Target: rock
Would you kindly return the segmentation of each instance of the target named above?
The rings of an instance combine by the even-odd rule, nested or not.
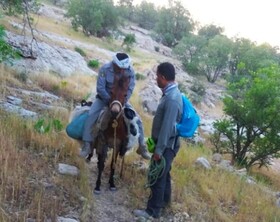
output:
[[[235,171],[237,175],[242,176],[246,176],[247,175],[247,171],[246,168],[243,168]]]
[[[10,103],[17,106],[22,104],[22,99],[12,96],[7,96],[7,100],[9,104]]]
[[[195,163],[197,166],[201,166],[205,168],[206,169],[211,169],[212,168],[209,162],[206,158],[202,157],[199,157],[195,162]]]
[[[41,16],[43,16],[54,19],[58,21],[65,21],[68,19],[65,17],[66,11],[60,8],[51,6],[50,5],[42,4],[41,5],[41,6],[37,13],[38,14]],[[56,5],[61,5],[62,7],[67,0],[59,0],[61,1],[56,0]]]
[[[221,163],[222,159],[222,155],[219,153],[215,153],[214,155],[213,153],[212,160],[212,161],[216,163],[217,164]]]
[[[233,172],[234,171],[234,167],[232,166],[230,161],[228,160],[222,160],[220,164],[217,166],[219,167],[230,172]]]
[[[34,112],[27,110],[19,106],[14,105],[7,102],[3,102],[5,103],[0,103],[0,108],[1,108],[8,112],[14,113],[24,118],[28,118],[35,119],[38,117],[38,114]]]
[[[79,171],[77,167],[73,166],[67,164],[59,163],[58,168],[58,172],[61,174],[68,175],[77,176],[79,173]]]
[[[276,205],[279,209],[280,207],[280,199],[279,197],[276,201]]]
[[[50,45],[44,42],[38,42],[33,41],[32,46],[32,52],[30,49],[31,40],[26,38],[26,37],[9,32],[7,32],[7,37],[8,43],[18,50],[25,59],[18,59],[13,61],[13,65],[12,67],[20,72],[35,73],[41,73],[48,72],[55,73],[62,77],[71,76],[69,75],[80,73],[90,75],[96,75],[96,73],[88,67],[86,62],[84,58],[77,52],[68,49],[53,45]]]
[[[79,222],[77,220],[69,218],[59,217],[57,218],[57,222]]]

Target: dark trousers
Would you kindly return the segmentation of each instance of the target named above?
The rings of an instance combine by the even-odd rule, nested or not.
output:
[[[156,183],[152,186],[151,187],[151,193],[148,201],[146,210],[148,214],[149,214],[155,218],[161,217],[160,216],[161,210],[168,204],[170,203],[171,199],[171,175],[170,177],[171,166],[177,150],[173,150],[169,148],[166,148],[163,154],[164,159],[165,157],[166,165],[164,171],[161,177],[157,179]]]

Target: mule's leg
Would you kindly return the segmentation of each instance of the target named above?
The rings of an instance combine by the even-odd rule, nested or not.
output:
[[[96,186],[94,192],[96,194],[100,194],[101,179],[102,173],[104,169],[106,156],[103,152],[102,154],[98,154],[98,164],[97,162],[98,170],[98,175],[96,183]]]
[[[123,173],[124,161],[125,157],[124,155],[122,158],[121,166],[120,177],[121,179],[123,175]]]
[[[111,191],[115,191],[116,189],[116,187],[114,181],[115,167],[117,159],[117,153],[116,155],[113,151],[111,165],[111,169],[109,181],[110,189]]]

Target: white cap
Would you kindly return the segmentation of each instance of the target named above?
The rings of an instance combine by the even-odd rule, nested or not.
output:
[[[128,56],[126,57],[128,58],[122,59],[124,60],[119,60],[117,56],[118,54],[117,52],[113,57],[113,61],[118,67],[122,69],[126,69],[130,67],[130,62],[131,62],[130,58],[127,54],[123,53]]]

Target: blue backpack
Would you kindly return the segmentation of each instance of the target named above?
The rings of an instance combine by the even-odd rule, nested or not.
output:
[[[194,134],[199,124],[200,120],[200,119],[195,109],[192,104],[183,93],[182,95],[183,107],[183,111],[181,120],[176,126],[177,132],[180,137],[183,137],[188,138],[193,137]]]

